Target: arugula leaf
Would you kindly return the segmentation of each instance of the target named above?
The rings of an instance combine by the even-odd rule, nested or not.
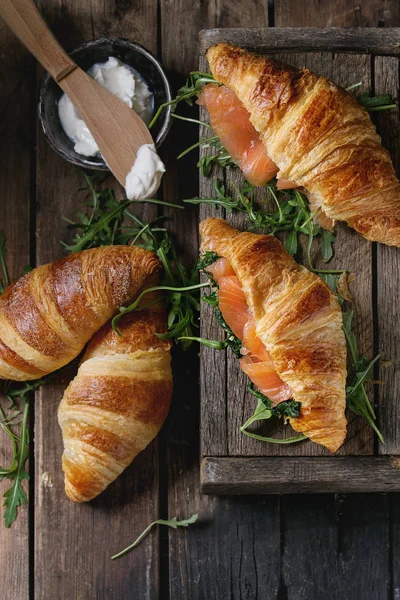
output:
[[[380,356],[378,354],[373,360],[368,361],[365,356],[359,356],[356,338],[352,330],[352,320],[354,315],[353,311],[348,311],[343,313],[343,328],[346,339],[351,368],[352,383],[346,389],[347,407],[356,414],[364,417],[376,433],[380,441],[384,443],[384,439],[375,422],[376,416],[363,384],[371,379],[371,373],[373,365],[379,360]]]
[[[310,268],[314,270],[311,261],[311,244],[315,236],[321,236],[321,249],[325,263],[333,257],[333,244],[335,240],[334,233],[325,230],[313,222],[313,214],[310,209],[308,199],[297,190],[290,190],[280,194],[277,190],[275,183],[268,183],[265,187],[265,202],[272,199],[277,209],[269,212],[256,206],[254,196],[254,186],[246,182],[240,189],[236,188],[236,199],[229,195],[224,184],[216,178],[212,184],[216,193],[216,198],[203,198],[197,197],[182,200],[184,203],[195,204],[209,204],[215,207],[220,206],[228,212],[236,211],[245,213],[250,223],[256,228],[270,234],[275,234],[280,231],[284,231],[288,234],[285,244],[285,248],[291,255],[295,254],[298,248],[298,236],[301,234],[309,236],[308,260]]]
[[[295,255],[298,249],[298,233],[295,229],[291,229],[288,233],[287,237],[284,243],[284,246],[286,250],[291,256]]]
[[[248,431],[249,426],[256,421],[263,420],[267,420],[273,417],[281,417],[283,416],[295,418],[299,416],[300,403],[293,400],[286,401],[275,405],[263,394],[255,389],[251,382],[248,386],[249,391],[258,399],[257,405],[253,414],[240,428],[241,432],[248,436],[261,441],[278,444],[285,444],[296,443],[308,438],[303,434],[290,438],[272,438],[259,435]]]
[[[385,110],[389,109],[396,108],[396,105],[393,101],[393,96],[390,94],[381,94],[373,97],[369,96],[370,92],[365,92],[357,98],[358,102],[368,111],[371,112]]]
[[[171,528],[176,529],[179,527],[187,527],[192,524],[196,522],[198,518],[198,514],[196,513],[189,518],[184,520],[177,520],[177,517],[167,520],[159,519],[151,523],[138,537],[134,542],[123,550],[116,554],[111,557],[112,560],[119,558],[127,553],[137,547],[140,543],[148,534],[155,525],[160,525],[167,526]]]
[[[22,484],[23,480],[29,480],[29,475],[25,469],[25,465],[29,455],[28,442],[29,444],[29,401],[23,400],[23,408],[21,430],[18,449],[14,457],[13,466],[15,463],[15,468],[10,471],[6,474],[2,473],[2,478],[5,477],[9,479],[13,482],[10,488],[3,495],[4,501],[3,506],[5,507],[4,518],[6,527],[9,528],[15,520],[17,516],[17,511],[18,507],[28,503],[27,496]]]
[[[6,263],[6,253],[7,255],[6,246],[6,240],[5,235],[3,230],[0,230],[0,267],[3,275],[3,279],[0,278],[0,294],[2,294],[5,288],[10,284],[10,280]]]
[[[263,402],[264,406],[271,411],[271,417],[274,416],[280,417],[283,416],[297,418],[299,415],[301,403],[294,400],[289,400],[282,402],[275,406],[272,401],[260,391],[256,390],[253,383],[248,383],[248,390],[256,397]]]
[[[208,83],[218,83],[211,74],[197,71],[193,71],[189,75],[184,85],[179,89],[176,97],[171,101],[161,104],[148,126],[151,130],[165,108],[170,106],[173,113],[179,104],[183,101],[189,105],[192,106],[199,93],[201,92],[202,86]]]
[[[203,295],[201,298],[202,300],[210,305],[214,308],[214,315],[218,323],[226,334],[227,336],[225,340],[225,347],[230,347],[234,355],[238,358],[242,356],[241,354],[242,342],[233,332],[224,319],[221,312],[219,308],[218,301],[217,291],[215,290],[207,296]],[[212,285],[217,286],[211,276],[206,270],[205,272],[210,279]],[[204,338],[199,338],[198,342],[199,341]],[[199,343],[203,343],[202,341]]]
[[[198,260],[197,265],[197,269],[203,271],[209,266],[216,262],[219,258],[220,258],[216,252],[211,251],[207,251],[201,255]]]
[[[186,340],[195,341],[209,348],[214,349],[221,350],[226,349],[229,345],[229,341],[226,339],[222,341],[216,340],[210,340],[206,338],[192,336],[192,337],[183,336],[177,339],[180,340]]]
[[[235,162],[230,155],[222,145],[219,139],[215,140],[217,141],[212,141],[207,144],[204,144],[203,147],[213,147],[216,149],[216,153],[211,155],[201,157],[198,162],[197,166],[204,176],[207,177],[210,175],[214,166],[219,166],[225,168],[235,167],[237,166]]]
[[[321,238],[321,252],[324,262],[329,262],[333,256],[333,244],[335,241],[335,236],[333,232],[321,228],[320,232]]]
[[[161,216],[147,222],[139,218],[129,210],[130,200],[117,201],[111,189],[97,190],[94,184],[94,178],[84,174],[87,188],[91,193],[91,198],[88,203],[88,214],[78,213],[74,222],[69,221],[69,228],[75,231],[75,236],[71,245],[63,244],[71,253],[88,248],[106,245],[136,245],[156,253],[163,264],[164,272],[161,289],[167,292],[165,296],[168,316],[168,332],[159,336],[164,339],[171,338],[179,342],[185,351],[193,342],[188,338],[194,337],[194,330],[198,328],[199,296],[198,273],[195,265],[191,268],[186,268],[179,259],[177,251],[165,227],[160,226],[165,217]],[[117,322],[122,315],[138,308],[136,304],[134,307],[120,307],[120,313],[114,321],[114,326],[117,331]],[[182,206],[151,199],[153,203],[170,206],[182,209]]]

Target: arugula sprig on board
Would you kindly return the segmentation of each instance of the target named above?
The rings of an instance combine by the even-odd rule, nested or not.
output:
[[[349,361],[351,366],[351,382],[346,389],[346,393],[347,407],[354,413],[364,417],[375,432],[381,442],[384,442],[383,437],[376,424],[376,415],[367,395],[364,384],[371,381],[373,367],[380,357],[379,354],[369,361],[364,355],[359,355],[357,341],[352,329],[352,323],[354,312],[351,310],[343,313],[343,329],[345,334],[348,352]]]
[[[370,96],[370,92],[365,92],[357,98],[358,102],[369,112],[374,112],[386,110],[393,109],[397,107],[396,103],[394,103],[392,94],[382,94],[375,96]]]
[[[7,479],[11,481],[11,486],[3,493],[4,520],[6,528],[10,527],[17,517],[18,508],[22,505],[27,504],[27,495],[23,485],[25,480],[30,480],[26,465],[29,454],[29,401],[31,393],[46,383],[47,378],[19,383],[4,381],[2,390],[4,397],[9,401],[9,406],[5,407],[0,403],[0,427],[9,439],[11,443],[13,457],[10,466],[6,467],[0,466],[0,481]],[[0,284],[0,295],[3,291],[11,283],[6,262],[6,240],[4,232],[0,230],[0,267],[1,271]]]
[[[6,239],[4,231],[0,230],[0,267],[1,271],[0,282],[0,294],[2,294],[5,288],[10,284],[10,280],[6,263],[6,257],[7,253],[6,246]]]
[[[5,507],[4,518],[6,527],[10,527],[17,515],[17,510],[20,505],[27,503],[27,496],[22,484],[24,480],[30,479],[25,467],[29,452],[28,448],[29,438],[29,403],[25,389],[11,389],[11,382],[5,382],[3,390],[10,403],[8,411],[0,405],[0,427],[9,438],[11,442],[13,454],[11,465],[7,467],[0,466],[0,481],[7,479],[13,482],[3,495],[4,500],[3,507]],[[2,275],[0,282],[0,295],[3,291],[10,284],[10,280],[6,263],[6,240],[4,232],[0,230],[0,264]],[[20,406],[16,403],[19,398]],[[20,431],[17,433],[18,425]]]
[[[117,200],[113,191],[109,188],[97,189],[95,185],[95,178],[83,173],[87,185],[81,190],[90,190],[91,198],[86,202],[87,212],[77,212],[75,221],[64,219],[68,224],[67,228],[75,233],[71,244],[61,243],[65,249],[72,253],[98,246],[125,244],[138,245],[144,248],[153,250],[159,233],[165,233],[166,229],[160,226],[163,217],[157,217],[149,222],[145,222],[129,210],[130,205],[139,201],[125,200]],[[182,206],[155,199],[150,199],[145,202],[176,208],[182,210]]]
[[[258,400],[257,405],[253,414],[239,429],[242,433],[257,440],[277,444],[287,444],[296,443],[307,439],[307,436],[303,434],[288,438],[273,438],[264,436],[248,431],[248,427],[254,422],[262,420],[268,420],[274,417],[281,418],[286,418],[291,417],[295,418],[299,416],[300,407],[300,403],[293,400],[289,400],[276,405],[263,394],[255,388],[253,384],[249,382],[248,389]]]
[[[162,262],[164,275],[160,286],[150,289],[162,291],[166,301],[168,316],[168,331],[158,337],[165,339],[175,339],[185,351],[190,346],[198,325],[198,319],[200,307],[199,290],[203,286],[198,284],[198,273],[195,265],[191,268],[185,267],[179,257],[177,249],[163,224],[165,217],[160,216],[150,221],[144,221],[130,210],[131,201],[127,200],[118,201],[111,189],[97,190],[94,179],[84,174],[87,188],[92,195],[87,204],[87,212],[78,212],[75,221],[68,220],[68,228],[75,232],[72,244],[63,244],[65,248],[71,252],[75,252],[89,248],[107,245],[136,245],[156,253]],[[139,309],[137,300],[129,306],[120,308],[120,312],[113,320],[113,328],[119,334],[118,321],[124,315]],[[181,209],[182,206],[156,200],[150,200],[155,203]],[[146,290],[140,298],[144,297],[150,290]]]
[[[9,409],[11,413],[8,417],[4,408],[0,405],[0,426],[10,439],[13,452],[13,458],[11,464],[8,468],[0,467],[0,481],[7,479],[13,483],[3,495],[4,500],[3,507],[5,507],[4,516],[5,526],[10,527],[17,517],[18,508],[28,503],[26,492],[23,485],[24,480],[29,480],[29,474],[26,468],[26,463],[29,456],[29,409],[30,395],[48,381],[53,375],[33,381],[18,383],[6,381],[2,390],[9,403]]]
[[[174,113],[179,103],[184,102],[189,105],[192,106],[194,102],[201,90],[202,86],[208,83],[217,83],[212,74],[198,71],[192,71],[189,75],[184,85],[179,89],[176,97],[170,101],[165,103],[160,106],[149,124],[149,129],[153,129],[152,128],[160,116],[163,110],[169,106],[171,106],[172,113],[173,111]]]
[[[250,224],[255,228],[269,234],[275,234],[279,232],[287,232],[287,237],[284,245],[289,254],[293,255],[297,253],[299,242],[299,235],[303,234],[309,237],[308,255],[309,265],[313,271],[311,260],[311,244],[314,238],[319,236],[321,240],[321,253],[324,262],[329,262],[333,255],[333,245],[336,237],[333,232],[326,230],[313,222],[314,213],[310,209],[308,199],[296,189],[284,192],[278,192],[274,182],[268,183],[265,187],[265,202],[272,199],[276,207],[276,210],[268,211],[257,206],[254,197],[254,186],[246,182],[241,188],[235,188],[236,194],[235,198],[227,192],[226,187],[220,180],[214,179],[213,184],[216,196],[209,198],[194,197],[183,201],[188,204],[209,204],[215,207],[220,206],[228,212],[236,211],[245,213]]]
[[[134,542],[123,550],[116,554],[111,557],[112,560],[118,559],[132,550],[138,546],[141,542],[149,533],[154,526],[159,525],[166,526],[176,530],[179,527],[187,527],[192,524],[196,522],[198,518],[198,514],[196,513],[187,519],[179,520],[175,517],[167,520],[159,519],[151,523],[137,538]]]

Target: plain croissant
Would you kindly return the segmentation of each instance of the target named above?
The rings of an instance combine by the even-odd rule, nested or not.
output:
[[[216,80],[233,90],[250,114],[250,119],[265,145],[269,156],[279,169],[278,178],[292,182],[293,187],[303,187],[308,194],[313,210],[318,209],[321,223],[333,224],[335,220],[343,220],[369,240],[400,246],[400,184],[397,178],[388,152],[384,149],[366,110],[347,92],[324,77],[318,76],[306,69],[298,69],[232,45],[221,43],[209,49],[207,55],[212,73]]]
[[[144,285],[150,276],[160,268],[160,262],[155,254],[137,247],[119,246],[109,246],[83,251],[33,270],[8,287],[0,298],[0,379],[29,380],[38,378],[63,366],[77,356],[94,333],[116,313],[119,306],[129,301]]]
[[[64,446],[62,465],[65,475],[65,488],[67,496],[73,501],[82,502],[91,500],[105,489],[157,435],[168,413],[172,392],[170,341],[158,339],[155,334],[164,331],[166,319],[164,311],[156,306],[123,317],[118,325],[123,337],[118,336],[108,323],[94,336],[87,349],[76,376],[67,389],[59,407],[58,418],[62,431]]]
[[[344,441],[346,433],[345,402],[346,368],[346,344],[342,326],[342,315],[340,307],[332,291],[319,277],[296,263],[274,236],[240,232],[221,219],[208,219],[199,224],[203,251],[214,251],[221,257],[228,259],[236,274],[255,322],[257,334],[272,358],[276,372],[289,387],[293,398],[301,404],[300,417],[290,419],[292,427],[332,451],[336,451]]]

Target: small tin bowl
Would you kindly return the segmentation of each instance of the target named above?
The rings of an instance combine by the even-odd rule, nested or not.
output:
[[[140,45],[125,39],[117,38],[102,38],[97,40],[86,42],[74,50],[70,55],[78,65],[86,72],[94,63],[104,63],[111,56],[133,68],[143,79],[147,84],[154,97],[153,116],[157,110],[159,106],[171,100],[171,91],[170,86],[161,64],[150,52]],[[63,92],[47,72],[43,78],[40,86],[38,112],[39,119],[45,136],[50,146],[61,156],[69,162],[84,168],[107,171],[108,167],[100,154],[90,157],[86,157],[75,152],[73,143],[65,133],[60,121],[58,113],[58,102]],[[161,145],[168,133],[171,123],[171,106],[166,106],[151,131],[157,147]]]

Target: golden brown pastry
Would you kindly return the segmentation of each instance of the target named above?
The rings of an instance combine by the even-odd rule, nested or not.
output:
[[[290,419],[292,427],[333,452],[341,446],[346,436],[345,400],[346,368],[346,345],[342,325],[342,313],[334,294],[320,278],[295,262],[275,236],[240,232],[221,219],[208,219],[199,224],[203,251],[214,251],[221,257],[228,259],[238,278],[256,326],[256,333],[272,358],[275,369],[282,381],[289,386],[292,398],[301,403],[300,417]]]
[[[82,502],[91,500],[105,489],[157,435],[168,413],[172,393],[171,346],[169,340],[160,340],[154,335],[165,330],[166,317],[162,308],[153,307],[124,316],[118,323],[123,337],[118,336],[108,323],[94,336],[87,349],[76,376],[67,389],[60,405],[58,415],[64,442],[62,465],[65,475],[65,488],[67,496],[73,501]]]
[[[207,55],[212,73],[216,80],[234,91],[250,114],[250,119],[265,145],[269,156],[279,168],[278,179],[289,181],[294,186],[303,187],[308,193],[313,209],[319,208],[324,226],[337,220],[343,220],[369,240],[400,246],[400,184],[395,174],[389,154],[381,145],[381,140],[365,109],[347,92],[324,77],[318,76],[306,69],[297,69],[291,66],[225,43],[221,43],[209,49]]]
[[[109,246],[83,251],[33,270],[8,287],[0,298],[0,378],[16,380],[32,380],[49,373],[68,363],[80,353],[86,343],[100,327],[117,312],[118,307],[128,302],[143,286],[151,275],[161,267],[156,254],[136,247],[120,246]]]

